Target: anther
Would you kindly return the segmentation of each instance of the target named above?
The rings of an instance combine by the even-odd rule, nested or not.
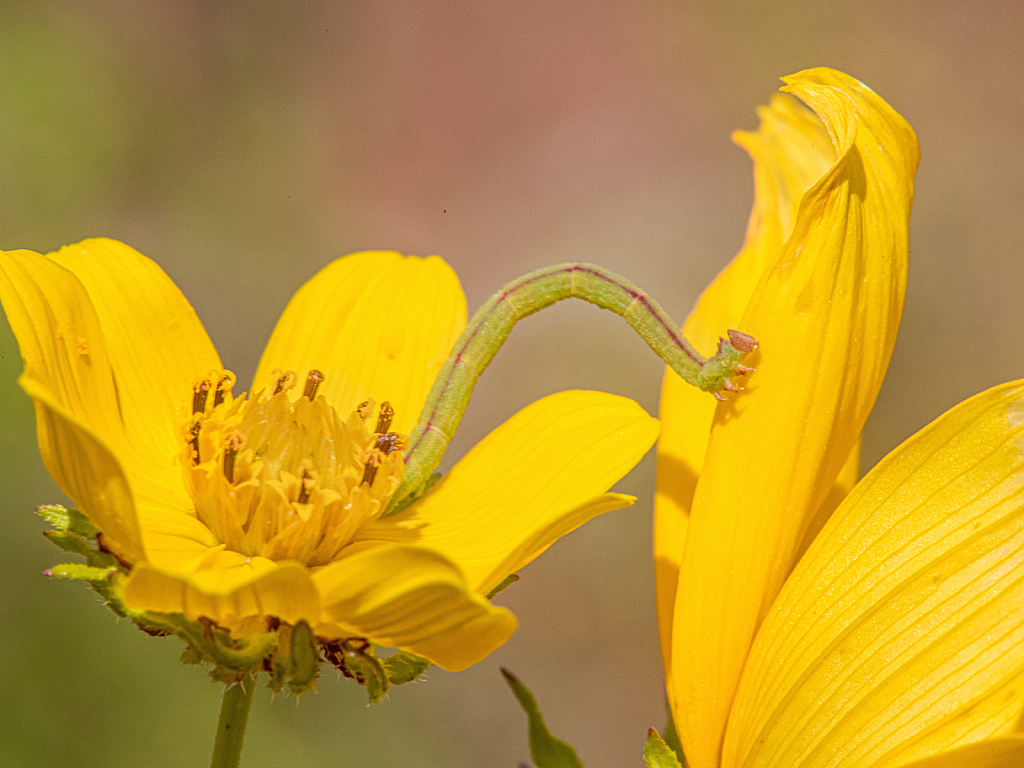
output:
[[[197,465],[200,463],[199,440],[201,429],[201,424],[197,420],[190,428],[189,432],[190,436],[189,443],[192,448],[192,459],[193,465]]]
[[[369,458],[365,465],[364,474],[360,484],[367,484],[372,486],[378,469],[377,460],[375,455]]]
[[[385,456],[397,450],[403,450],[407,444],[405,436],[400,435],[396,433],[389,432],[378,436],[375,441],[374,450],[378,450]]]
[[[225,477],[229,483],[234,483],[234,465],[237,454],[245,442],[245,437],[240,431],[234,431],[227,436],[223,460],[223,470]]]
[[[209,379],[205,379],[194,385],[192,409],[193,414],[204,412],[210,387],[210,383]]]
[[[324,380],[324,375],[320,370],[313,369],[308,372],[304,387],[303,396],[312,401],[315,399],[317,391],[320,385]]]
[[[357,406],[356,411],[357,414],[362,421],[368,421],[371,416],[375,406],[375,403],[371,398],[362,402]]]
[[[278,371],[272,373],[272,375],[277,374],[276,378],[275,387],[273,394],[275,395],[294,385],[295,373],[291,370],[282,372]]]
[[[226,372],[218,381],[214,397],[214,408],[223,403],[228,392],[230,392],[235,382],[235,378],[233,374]]]
[[[388,432],[394,415],[394,410],[389,402],[383,402],[380,407],[378,419],[375,429],[375,433],[382,434]]]

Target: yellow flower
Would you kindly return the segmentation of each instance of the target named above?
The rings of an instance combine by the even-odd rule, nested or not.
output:
[[[416,653],[449,670],[465,669],[502,644],[516,628],[514,615],[484,597],[563,535],[599,513],[632,504],[632,498],[604,492],[639,460],[656,438],[659,425],[631,401],[603,393],[574,391],[555,394],[527,407],[485,438],[427,495],[400,514],[382,516],[403,472],[401,449],[437,372],[466,323],[465,299],[454,272],[439,258],[418,259],[389,252],[360,253],[334,261],[300,289],[285,310],[260,361],[251,397],[233,393],[234,382],[186,299],[157,265],[120,242],[93,239],[48,255],[19,250],[0,255],[0,296],[21,350],[25,369],[19,383],[34,401],[41,454],[52,477],[100,530],[102,545],[131,570],[124,587],[129,608],[206,618],[237,636],[267,631],[268,621],[307,622],[323,642],[355,637]]]
[[[998,387],[963,403],[903,444],[856,485],[861,429],[881,384],[899,323],[906,281],[909,218],[919,146],[910,126],[872,91],[843,73],[817,68],[785,78],[786,88],[814,111],[783,95],[761,110],[759,131],[735,137],[754,159],[756,198],[744,249],[703,296],[684,328],[695,344],[706,343],[711,326],[737,327],[761,340],[762,356],[743,396],[716,408],[689,395],[669,373],[663,391],[655,544],[662,649],[672,711],[690,768],[745,767],[1018,766],[1024,764],[1024,738],[1011,735],[1024,712],[1024,388],[1020,382]]]

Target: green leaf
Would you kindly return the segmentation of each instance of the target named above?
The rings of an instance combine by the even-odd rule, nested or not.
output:
[[[552,735],[546,726],[533,694],[510,672],[502,667],[502,673],[528,717],[529,725],[529,739],[532,760],[538,768],[584,768],[577,755],[573,747]]]
[[[390,682],[393,685],[400,685],[418,679],[431,664],[427,659],[405,651],[399,651],[391,656],[381,660]]]
[[[45,575],[57,578],[66,578],[83,580],[91,582],[106,582],[114,569],[108,568],[97,568],[78,563],[69,563],[55,566],[44,572]]]
[[[486,595],[486,599],[491,600],[497,594],[520,579],[519,575],[515,573],[509,575],[490,592]]]
[[[648,768],[684,768],[676,756],[676,752],[669,747],[654,728],[649,728],[648,737],[644,747],[644,759]]]

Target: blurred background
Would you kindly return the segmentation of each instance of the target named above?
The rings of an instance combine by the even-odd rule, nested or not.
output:
[[[529,270],[563,260],[589,260],[624,274],[652,292],[680,322],[703,287],[740,247],[752,198],[750,162],[728,139],[732,129],[756,127],[754,109],[779,86],[778,77],[818,64],[841,68],[874,88],[913,124],[923,147],[912,226],[911,278],[903,324],[890,372],[865,434],[864,467],[965,396],[1024,374],[1024,216],[1023,4],[1016,2],[921,0],[748,2],[636,0],[266,2],[0,1],[0,247],[46,251],[99,234],[121,239],[158,261],[190,298],[225,360],[246,386],[275,319],[295,289],[334,257],[370,247],[444,256],[461,275],[471,311],[505,282]],[[654,463],[649,455],[617,489],[640,497],[634,507],[594,521],[554,546],[497,600],[517,613],[522,626],[507,646],[463,674],[430,671],[426,682],[395,688],[386,702],[368,709],[362,688],[326,673],[317,692],[294,701],[257,693],[242,765],[475,767],[516,765],[528,758],[525,719],[497,672],[506,665],[534,689],[553,731],[574,744],[589,768],[638,766],[646,727],[665,724],[649,544]],[[0,566],[0,764],[7,766],[206,766],[221,692],[198,667],[179,667],[180,641],[147,637],[105,610],[86,586],[42,577],[62,554],[43,539],[33,506],[63,499],[38,459],[30,402],[15,385],[21,362],[10,330],[0,318]],[[619,319],[580,303],[559,306],[520,325],[481,383],[450,456],[456,457],[517,409],[550,392],[580,386],[628,395],[656,414],[662,366]]]

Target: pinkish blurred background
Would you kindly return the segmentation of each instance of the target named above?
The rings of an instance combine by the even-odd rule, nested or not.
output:
[[[274,321],[293,291],[328,261],[347,252],[376,247],[445,257],[461,275],[472,311],[502,284],[528,270],[558,261],[589,260],[625,274],[652,292],[678,320],[741,243],[753,194],[749,160],[728,139],[733,128],[755,128],[754,109],[779,86],[778,77],[819,64],[843,69],[873,87],[915,126],[923,148],[913,221],[911,279],[900,342],[865,440],[865,467],[954,403],[990,385],[1024,375],[1024,260],[1024,54],[1024,6],[1016,2],[701,2],[548,0],[544,2],[205,2],[0,1],[0,227],[3,247],[48,250],[98,234],[122,239],[158,261],[188,294],[228,364],[246,385]],[[600,518],[556,545],[496,600],[518,614],[522,628],[500,652],[463,674],[430,671],[427,682],[395,688],[385,703],[367,709],[361,688],[329,674],[297,704],[259,692],[242,765],[515,767],[528,758],[525,720],[497,671],[504,664],[534,689],[553,731],[575,745],[589,768],[638,767],[646,727],[666,722],[654,614],[650,535],[654,464],[650,456],[618,488],[640,497],[635,507]],[[220,692],[197,667],[178,667],[179,641],[146,637],[108,613],[82,584],[46,582],[41,572],[61,556],[43,537],[32,506],[62,498],[38,460],[29,401],[14,385],[21,364],[10,330],[0,326],[0,485],[5,529],[0,554],[6,584],[0,598],[0,765],[199,766],[207,763]],[[662,366],[617,318],[580,304],[561,305],[521,324],[481,383],[450,456],[456,457],[509,415],[539,396],[564,388],[595,388],[631,396],[655,414]]]

